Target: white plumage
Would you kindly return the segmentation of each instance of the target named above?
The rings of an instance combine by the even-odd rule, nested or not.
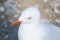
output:
[[[33,6],[29,7],[24,10],[19,18],[19,21],[21,21],[21,23],[18,30],[18,40],[60,40],[60,28],[50,23],[44,22],[40,22],[41,13],[40,13],[39,9]]]

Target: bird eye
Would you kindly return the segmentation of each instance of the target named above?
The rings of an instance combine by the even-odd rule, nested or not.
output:
[[[28,19],[32,19],[32,17],[28,17],[30,18],[26,18]]]

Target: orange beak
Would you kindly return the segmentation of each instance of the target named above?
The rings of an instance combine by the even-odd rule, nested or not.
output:
[[[21,21],[17,20],[13,21],[10,25],[11,26],[13,26],[21,23]]]

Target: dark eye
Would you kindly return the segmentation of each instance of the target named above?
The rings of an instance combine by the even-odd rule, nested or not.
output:
[[[32,17],[28,17],[30,18],[26,18],[28,19],[32,19]]]

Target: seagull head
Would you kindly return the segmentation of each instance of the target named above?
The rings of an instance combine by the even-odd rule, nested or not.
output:
[[[38,8],[33,6],[32,6],[30,7],[29,7],[23,10],[23,13],[22,11],[21,15],[17,20],[13,21],[11,25],[15,25],[21,23],[26,23],[24,24],[29,23],[36,23],[40,21],[40,12]]]

